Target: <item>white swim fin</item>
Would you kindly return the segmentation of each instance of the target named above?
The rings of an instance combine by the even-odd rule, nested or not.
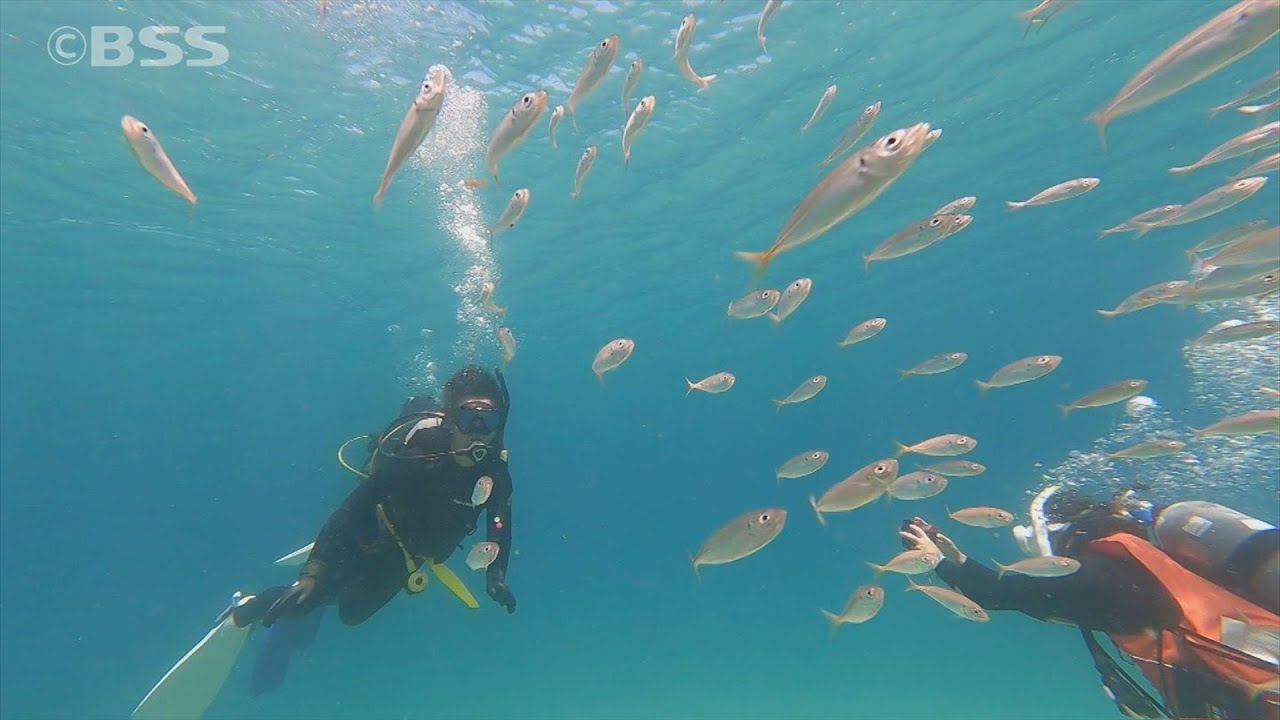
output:
[[[230,673],[243,646],[253,627],[239,627],[235,623],[230,611],[253,598],[236,593],[230,606],[213,629],[169,670],[133,711],[132,720],[199,720],[213,702]]]
[[[304,564],[307,560],[315,542],[313,542],[290,553],[274,561],[274,565],[289,566],[295,566]]]

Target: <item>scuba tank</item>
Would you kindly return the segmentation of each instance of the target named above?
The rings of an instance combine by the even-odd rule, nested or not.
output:
[[[1156,520],[1153,535],[1155,545],[1186,568],[1245,599],[1273,612],[1280,612],[1280,529],[1265,522],[1218,504],[1204,501],[1188,501],[1174,504],[1163,509]]]

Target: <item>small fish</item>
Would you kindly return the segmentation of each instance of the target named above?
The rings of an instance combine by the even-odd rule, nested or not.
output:
[[[687,395],[696,390],[710,394],[717,394],[725,392],[732,388],[736,382],[736,376],[729,372],[719,372],[703,379],[695,383],[687,378],[685,379],[688,386]]]
[[[892,572],[907,575],[912,575],[930,572],[939,564],[942,559],[940,553],[936,552],[913,549],[902,552],[883,565],[867,562],[868,566],[875,570],[877,577],[885,572]]]
[[[1263,264],[1232,265],[1215,267],[1211,272],[1194,282],[1192,292],[1197,293],[1241,285],[1255,280],[1262,275],[1280,270],[1280,246],[1277,246],[1277,256]]]
[[[921,123],[908,128],[896,130],[854,153],[843,161],[814,187],[794,210],[769,249],[762,252],[737,252],[737,257],[755,265],[757,278],[761,277],[774,256],[812,241],[867,206],[908,169],[923,150],[923,141],[930,128],[929,123]]]
[[[502,354],[502,363],[504,367],[515,358],[517,347],[516,341],[510,329],[504,326],[499,326],[496,331],[500,343]]]
[[[781,293],[773,288],[763,290],[753,290],[737,300],[730,303],[728,307],[728,317],[740,319],[750,319],[762,316],[770,312],[780,301]]]
[[[968,357],[967,353],[959,352],[951,352],[933,356],[906,370],[899,369],[900,380],[904,380],[908,377],[914,375],[933,375],[947,372],[956,368],[965,363]]]
[[[884,589],[871,583],[856,588],[849,597],[841,613],[837,615],[826,610],[821,610],[822,615],[832,624],[832,634],[838,631],[841,624],[861,624],[875,617],[883,606],[884,598]]]
[[[1137,231],[1142,223],[1155,222],[1182,207],[1175,204],[1156,207],[1145,211],[1116,226],[1104,230],[1099,233],[1100,238],[1111,234]]]
[[[959,617],[976,622],[987,622],[991,619],[982,607],[959,592],[944,587],[929,585],[919,585],[909,578],[907,591],[920,591]]]
[[[497,305],[493,299],[496,288],[493,282],[487,281],[482,285],[481,304],[482,308],[490,312],[500,315],[506,315],[507,309]]]
[[[959,434],[946,434],[931,438],[909,446],[899,442],[895,442],[897,449],[895,456],[912,453],[936,457],[947,457],[965,454],[976,448],[978,440]]]
[[[497,543],[487,541],[478,543],[472,547],[466,558],[466,563],[473,571],[487,568],[490,565],[496,560],[500,552],[500,548]]]
[[[699,90],[706,90],[717,77],[717,75],[700,76],[692,70],[689,61],[688,54],[697,22],[696,16],[692,12],[683,18],[677,32],[674,55],[679,72],[687,79],[699,86]]]
[[[1153,223],[1141,223],[1136,237],[1141,237],[1152,229],[1172,227],[1189,223],[1218,214],[1244,201],[1259,191],[1266,182],[1266,177],[1251,177],[1230,182],[1205,194],[1186,204],[1177,210]]]
[[[883,331],[887,325],[887,319],[878,317],[866,320],[851,329],[843,340],[837,343],[838,348],[842,348],[868,340]]]
[[[1206,239],[1187,251],[1188,259],[1194,259],[1198,253],[1214,250],[1231,244],[1238,240],[1249,236],[1267,226],[1268,222],[1262,219],[1257,219],[1222,230]]]
[[[1213,118],[1222,111],[1238,107],[1247,103],[1263,99],[1280,91],[1280,70],[1270,74],[1247,89],[1242,93],[1228,102],[1210,109],[1208,117]]]
[[[493,132],[486,154],[486,164],[492,176],[497,180],[499,176],[499,161],[521,144],[545,109],[547,102],[547,92],[538,90],[524,95],[510,108]]]
[[[1091,392],[1071,403],[1058,406],[1063,416],[1067,417],[1073,410],[1080,409],[1101,407],[1125,401],[1141,393],[1148,386],[1148,381],[1141,379],[1126,379],[1106,386]]]
[[[630,98],[638,84],[645,67],[645,64],[642,58],[638,57],[631,64],[627,76],[625,80],[621,98],[621,106],[624,119],[628,116],[628,110]]]
[[[781,400],[773,400],[776,411],[780,412],[781,407],[785,405],[802,403],[811,399],[825,388],[828,378],[824,375],[816,375],[806,380],[785,398]]]
[[[565,113],[565,109],[563,105],[557,105],[553,110],[549,118],[549,124],[548,128],[550,143],[553,150],[557,149],[557,144],[556,131]]]
[[[1056,556],[1042,556],[1024,559],[1006,566],[996,562],[994,563],[998,569],[997,577],[1001,578],[1006,573],[1020,574],[1032,577],[1047,578],[1061,577],[1075,573],[1081,566],[1079,561],[1072,558]]]
[[[952,512],[948,510],[948,516],[957,522],[973,527],[991,529],[1008,526],[1015,519],[1009,511],[993,507],[971,507]]]
[[[1280,97],[1264,104],[1244,106],[1236,108],[1237,112],[1247,115],[1267,114],[1275,110],[1280,107]]]
[[[979,475],[985,472],[987,468],[980,463],[966,460],[953,460],[935,463],[919,468],[922,470],[944,475],[948,477],[970,477]]]
[[[143,169],[167,188],[183,197],[192,205],[196,204],[197,199],[167,155],[158,140],[147,125],[129,115],[123,115],[121,124],[125,140],[132,154]]]
[[[764,29],[770,18],[782,5],[782,0],[767,0],[758,22],[756,37],[762,51],[767,53],[766,40],[764,33]]]
[[[802,126],[801,131],[802,135],[804,134],[823,117],[837,92],[837,85],[833,84],[825,89],[807,122]]]
[[[1259,385],[1257,388],[1258,392],[1264,395],[1275,398],[1280,398],[1280,389],[1277,389]]]
[[[722,564],[736,561],[754,554],[773,541],[784,528],[788,512],[781,508],[768,508],[744,513],[716,531],[702,546],[691,561],[696,575],[700,566]]]
[[[450,76],[444,66],[432,66],[419,88],[419,92],[403,118],[401,125],[395,137],[381,182],[374,196],[375,207],[380,206],[385,192],[397,170],[410,155],[420,146],[434,125],[441,109]]]
[[[1268,409],[1251,411],[1221,420],[1203,429],[1195,430],[1195,437],[1200,438],[1212,436],[1237,437],[1250,436],[1265,434],[1280,434],[1280,409]]]
[[[612,67],[620,46],[620,37],[616,34],[612,34],[597,43],[582,70],[572,90],[566,105],[573,124],[576,129],[576,107],[595,91],[605,79]]]
[[[1280,3],[1275,0],[1243,0],[1227,8],[1176,42],[1138,72],[1107,102],[1087,118],[1096,125],[1101,146],[1106,150],[1106,127],[1113,120],[1158,102],[1215,73],[1248,54],[1276,34],[1280,26]]]
[[[1276,152],[1255,162],[1229,179],[1233,180],[1251,176],[1261,176],[1280,172],[1280,152]]]
[[[599,349],[592,363],[592,369],[598,380],[602,385],[604,374],[617,368],[629,359],[633,352],[635,347],[634,341],[628,338],[619,338],[609,342]]]
[[[1061,356],[1051,355],[1040,355],[1025,358],[1015,361],[1001,368],[987,382],[975,381],[980,391],[984,392],[992,388],[1002,388],[1029,382],[1048,374],[1057,368],[1062,360]]]
[[[574,184],[574,188],[571,194],[571,199],[576,201],[580,195],[583,182],[592,168],[597,156],[597,147],[593,145],[587,147],[582,154],[578,163],[575,173]]]
[[[1231,243],[1204,261],[1202,265],[1221,268],[1226,267],[1255,265],[1275,262],[1280,256],[1280,225],[1254,232]]]
[[[865,271],[874,262],[903,257],[921,251],[969,226],[973,218],[968,215],[937,215],[917,222],[893,235],[884,241],[863,258]]]
[[[777,310],[769,316],[775,325],[779,324],[788,317],[807,299],[811,290],[812,282],[810,278],[801,278],[794,281],[785,288],[777,305]]]
[[[531,196],[528,188],[522,188],[515,191],[508,203],[493,226],[489,230],[489,244],[491,247],[497,235],[512,229],[517,225],[527,208]]]
[[[810,475],[824,467],[829,458],[829,453],[821,450],[811,450],[800,454],[788,460],[779,467],[775,474],[776,479],[796,479]]]
[[[622,148],[624,159],[624,167],[629,166],[629,160],[632,145],[645,128],[653,113],[656,106],[656,97],[651,95],[642,98],[629,118],[624,128],[622,138]]]
[[[944,215],[956,215],[966,213],[974,207],[977,200],[976,196],[966,196],[955,199],[943,206],[933,213],[933,216]]]
[[[1018,209],[1030,206],[1046,205],[1082,195],[1096,188],[1100,183],[1099,178],[1078,178],[1060,183],[1042,191],[1025,201],[1006,201],[1006,206],[1011,209]]]
[[[1194,285],[1184,291],[1183,295],[1178,299],[1178,303],[1184,305],[1218,302],[1232,300],[1267,296],[1280,290],[1280,273],[1275,270],[1264,270],[1257,275],[1244,282],[1224,287],[1212,288],[1205,288]]]
[[[1193,284],[1189,281],[1168,281],[1153,285],[1138,291],[1124,300],[1114,310],[1096,310],[1097,313],[1109,319],[1120,315],[1135,312],[1159,304],[1177,302],[1185,291]]]
[[[903,500],[919,500],[935,496],[943,492],[948,484],[947,476],[925,471],[916,471],[899,477],[890,485],[888,492],[891,497]]]
[[[470,503],[474,507],[479,507],[485,503],[491,494],[494,482],[490,476],[483,476],[477,480],[473,490]]]
[[[856,120],[849,126],[837,141],[833,148],[822,162],[817,166],[820,171],[851,148],[868,132],[878,117],[881,107],[881,102],[877,101],[863,109]]]
[[[874,502],[887,492],[889,486],[897,477],[900,463],[895,459],[890,458],[875,461],[861,468],[831,487],[819,498],[810,495],[809,500],[821,525],[826,526],[824,514],[850,511]]]
[[[1185,446],[1184,442],[1172,439],[1150,439],[1112,453],[1107,453],[1107,458],[1118,459],[1148,459],[1172,455],[1182,451]]]
[[[1201,168],[1247,155],[1280,142],[1280,120],[1245,132],[1230,139],[1211,150],[1191,165],[1169,168],[1171,174],[1185,174]]]

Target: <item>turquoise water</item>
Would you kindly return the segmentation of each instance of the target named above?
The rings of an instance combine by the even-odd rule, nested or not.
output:
[[[1165,173],[1260,121],[1230,112],[1209,123],[1205,112],[1277,68],[1276,40],[1208,80],[1111,126],[1107,155],[1084,117],[1162,50],[1226,5],[1215,2],[1080,2],[1025,38],[1013,14],[1034,2],[786,2],[767,27],[769,54],[754,43],[760,2],[332,3],[323,19],[317,3],[87,2],[0,3],[0,332],[0,713],[6,718],[124,718],[152,685],[208,628],[231,594],[292,579],[270,561],[308,541],[353,484],[332,458],[343,439],[385,426],[406,395],[433,389],[463,361],[499,362],[494,319],[478,309],[479,284],[493,280],[520,348],[507,373],[514,400],[508,439],[518,508],[509,582],[520,604],[510,617],[487,601],[472,614],[438,590],[397,600],[356,630],[328,618],[280,691],[253,699],[245,692],[253,640],[208,718],[962,718],[1113,718],[1075,632],[1004,613],[985,626],[958,621],[890,576],[881,615],[830,639],[818,608],[834,609],[899,547],[895,529],[912,514],[945,523],[945,508],[988,503],[1021,512],[1045,475],[1104,494],[1140,479],[1157,500],[1214,499],[1276,523],[1277,438],[1193,442],[1179,459],[1117,470],[1095,455],[1154,429],[1182,435],[1228,414],[1275,405],[1252,390],[1277,378],[1277,339],[1186,353],[1181,344],[1221,320],[1277,317],[1275,300],[1179,310],[1164,306],[1107,322],[1095,314],[1143,286],[1187,275],[1183,250],[1221,227],[1280,214],[1280,179],[1222,216],[1134,240],[1096,233],[1154,205],[1190,201],[1247,164],[1243,159],[1178,178]],[[867,141],[920,120],[944,129],[944,136],[877,202],[818,241],[777,258],[765,280],[772,287],[811,276],[813,296],[775,332],[766,321],[726,323],[724,307],[750,287],[750,271],[731,251],[764,249],[817,177],[813,169],[861,108],[879,99],[884,108]],[[944,495],[814,520],[807,498],[903,442],[947,432],[976,436],[985,476],[954,479]],[[230,62],[216,68],[57,66],[45,48],[54,27],[225,25]],[[622,36],[615,70],[549,147],[545,118],[502,166],[502,186],[465,191],[459,181],[481,175],[488,134],[519,94],[540,86],[564,104],[590,47],[611,31]],[[449,66],[455,83],[433,136],[397,176],[379,213],[370,206],[394,133],[427,67]],[[686,557],[730,517],[767,505],[789,509],[786,530],[758,555],[693,576]],[[955,197],[978,195],[972,227],[923,253],[862,269],[860,256],[893,232]],[[124,113],[148,122],[200,200],[194,211],[143,173],[120,138]],[[620,161],[621,81],[637,53],[648,65],[635,97],[654,94],[659,105],[625,172]],[[1054,406],[1123,377],[1146,377],[1156,409],[1080,411],[1064,422]],[[1041,381],[980,397],[972,383],[1019,356],[1060,353],[1063,366]],[[699,14],[691,65],[721,77],[704,93],[677,74],[671,56],[676,26],[688,11]],[[1009,213],[1002,204],[1080,175],[1103,178],[1097,191],[1060,204]],[[482,234],[518,186],[534,194],[522,223],[487,251]],[[977,559],[1018,557],[1009,533],[959,528],[951,534]],[[599,346],[620,335],[636,339],[636,354],[600,387],[588,367]],[[951,349],[969,352],[968,364],[947,375],[898,382],[894,370]],[[774,467],[815,446],[832,452],[821,473],[778,486]],[[775,415],[770,403],[816,372],[831,377],[823,395]],[[683,381],[730,369],[739,383],[726,395],[685,397]],[[854,323],[878,315],[890,320],[881,337],[837,353],[834,345]],[[578,202],[568,199],[578,156],[591,143],[601,154]],[[803,138],[798,132],[825,86],[840,86],[828,115]]]

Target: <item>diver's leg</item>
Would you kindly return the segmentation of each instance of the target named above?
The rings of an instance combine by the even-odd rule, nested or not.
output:
[[[367,558],[363,572],[353,578],[339,591],[337,600],[340,620],[347,625],[358,625],[367,620],[395,596],[405,585],[407,573],[403,554],[397,549],[388,548]]]

